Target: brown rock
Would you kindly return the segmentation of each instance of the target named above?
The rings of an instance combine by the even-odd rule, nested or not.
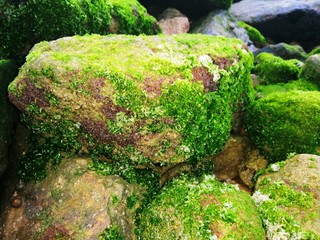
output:
[[[167,35],[178,34],[186,33],[189,31],[190,25],[188,18],[179,11],[175,9],[171,8],[167,8],[161,15],[161,20],[159,21],[159,25],[161,29],[163,34]]]
[[[134,231],[135,227],[134,221],[135,213],[141,199],[141,195],[144,191],[140,186],[127,183],[118,176],[102,176],[87,169],[90,163],[90,159],[77,158],[72,159],[66,159],[56,170],[51,172],[43,181],[35,183],[27,183],[21,194],[24,200],[23,205],[19,208],[12,208],[8,206],[2,219],[3,224],[0,233],[0,239],[6,240],[17,239],[56,239],[51,237],[58,235],[66,239],[98,239],[99,235],[106,229],[112,226],[117,226],[121,234],[127,239],[135,239]],[[127,207],[128,199],[131,195],[137,197],[137,203],[131,208]]]

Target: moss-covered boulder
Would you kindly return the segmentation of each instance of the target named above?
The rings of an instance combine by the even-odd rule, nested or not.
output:
[[[12,106],[9,102],[7,95],[7,89],[9,84],[16,76],[18,69],[15,62],[11,60],[0,60],[0,117],[0,175],[0,181],[7,166],[8,160],[8,154],[9,148],[11,141],[11,137],[13,130],[14,120],[15,114],[14,110]]]
[[[255,66],[253,70],[256,74],[264,80],[266,84],[276,83],[281,82],[287,82],[291,80],[295,80],[298,79],[300,61],[295,59],[289,60],[284,60],[281,58],[269,53],[261,53],[255,57]]]
[[[219,239],[223,240],[230,239],[265,239],[265,236],[262,224],[250,195],[240,190],[234,185],[221,183],[213,176],[208,175],[201,179],[183,177],[174,180],[164,187],[160,193],[148,206],[144,208],[141,214],[140,225],[140,233],[143,239],[168,239],[172,240],[177,239]]]
[[[304,62],[308,56],[308,55],[300,45],[294,44],[289,44],[282,42],[280,43],[274,44],[270,44],[254,52],[254,55],[257,55],[263,52],[271,53],[272,54],[276,56],[280,57],[285,60],[294,59]]]
[[[320,92],[316,91],[289,91],[270,94],[254,102],[246,109],[245,120],[246,129],[251,139],[267,158],[273,161],[278,161],[285,160],[288,154],[293,153],[315,153],[319,151],[320,134],[319,129],[320,125]]]
[[[320,54],[313,54],[315,55],[311,55],[306,61],[300,73],[300,77],[303,78],[320,86]]]
[[[256,186],[256,191],[253,196],[258,208],[258,211],[262,219],[267,232],[267,239],[320,239],[320,157],[316,155],[305,154],[301,154],[282,162],[272,164],[266,169],[264,174],[259,177]]]
[[[156,19],[147,14],[146,9],[136,0],[70,0],[59,1],[39,0],[34,0],[30,1],[24,1],[19,4],[11,3],[14,1],[0,1],[0,32],[2,33],[0,39],[0,58],[11,58],[24,57],[35,43],[45,40],[53,40],[64,36],[79,35],[90,33],[106,34],[110,33],[133,34],[156,34],[159,30]]]
[[[247,51],[239,40],[191,34],[189,35],[163,36],[99,36],[69,37],[50,42],[43,42],[36,45],[28,56],[27,61],[21,69],[19,75],[9,87],[9,99],[33,120],[44,123],[37,131],[43,134],[49,127],[56,129],[51,135],[65,134],[72,128],[83,134],[75,134],[71,131],[66,141],[55,141],[59,144],[68,143],[84,152],[91,147],[97,149],[97,142],[103,147],[104,154],[113,160],[128,159],[136,164],[161,163],[178,163],[188,161],[197,161],[220,150],[228,138],[232,123],[232,112],[242,107],[249,100],[252,88],[250,80],[250,71],[252,64],[252,55]],[[77,141],[80,145],[74,142],[75,137]]]
[[[16,239],[82,239],[86,240],[93,239],[136,239],[134,231],[136,227],[134,222],[135,218],[135,212],[140,205],[144,189],[136,184],[129,184],[118,176],[111,175],[107,176],[102,176],[90,170],[91,160],[84,158],[72,158],[63,160],[61,165],[56,169],[51,171],[45,180],[36,183],[32,182],[26,183],[22,189],[19,189],[13,197],[22,199],[22,206],[18,208],[12,208],[7,205],[1,220],[2,226],[0,235],[1,239],[5,240]],[[109,235],[115,238],[102,238]]]

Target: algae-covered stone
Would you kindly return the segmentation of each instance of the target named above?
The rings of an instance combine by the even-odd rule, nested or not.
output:
[[[136,0],[97,0],[93,1],[89,0],[68,0],[60,1],[34,0],[32,1],[24,1],[19,4],[2,3],[10,1],[4,1],[0,2],[0,31],[2,34],[0,40],[0,57],[11,58],[24,57],[35,43],[45,40],[53,40],[65,36],[69,36],[77,34],[95,33],[102,34],[114,33],[129,34],[154,34],[160,31],[157,25],[156,19],[147,14],[146,9]]]
[[[295,80],[298,79],[299,69],[300,62],[296,59],[288,60],[284,60],[281,58],[273,55],[269,53],[261,53],[255,57],[255,66],[253,71],[261,77],[267,84],[281,82],[287,82],[291,80]]]
[[[164,187],[160,193],[148,206],[144,208],[141,214],[140,225],[140,233],[143,239],[167,239],[171,240],[178,239],[207,239],[217,239],[221,240],[232,239],[236,240],[239,239],[265,239],[265,235],[262,224],[250,195],[240,190],[234,185],[219,182],[214,176],[208,175],[201,179],[183,177],[174,180]]]
[[[0,60],[0,119],[0,180],[3,174],[6,169],[8,161],[8,149],[11,142],[11,136],[13,131],[14,119],[14,110],[12,106],[9,102],[7,95],[7,90],[9,83],[13,80],[16,75],[18,71],[17,67],[15,62],[11,60]]]
[[[251,139],[267,158],[273,161],[278,161],[285,160],[288,153],[314,153],[318,151],[320,135],[319,129],[320,125],[320,92],[316,91],[290,91],[282,92],[272,93],[252,103],[247,109],[245,119],[246,129]]]
[[[258,208],[258,211],[264,223],[267,233],[267,239],[320,239],[320,158],[318,155],[301,154],[282,162],[270,165],[263,175],[259,176],[256,186],[256,191],[253,196]]]
[[[134,232],[135,228],[135,212],[140,205],[144,189],[136,184],[130,184],[119,177],[114,175],[104,176],[99,175],[89,169],[92,160],[82,158],[73,158],[69,159],[64,159],[61,165],[56,169],[51,171],[45,180],[35,183],[31,182],[27,183],[23,189],[17,193],[22,197],[23,203],[21,207],[17,209],[8,207],[3,217],[0,236],[2,240],[21,239],[105,239],[98,236],[103,236],[111,232],[122,237],[116,239],[136,239]]]
[[[262,47],[266,45],[266,40],[264,36],[260,33],[258,29],[255,28],[244,22],[239,21],[238,24],[238,25],[246,30],[250,39],[253,43],[254,45],[258,47]]]
[[[300,77],[303,78],[320,86],[320,54],[316,54],[309,56],[300,72]]]
[[[171,36],[97,36],[69,37],[50,42],[43,42],[36,45],[28,56],[27,61],[20,71],[19,75],[9,87],[9,98],[20,110],[37,120],[56,126],[70,120],[67,130],[73,127],[85,131],[81,138],[83,146],[89,147],[88,133],[102,145],[108,145],[109,157],[118,160],[126,157],[136,164],[155,163],[177,163],[187,161],[197,161],[220,150],[228,137],[232,122],[232,112],[248,102],[251,92],[250,71],[252,64],[252,54],[247,51],[239,40],[193,34]],[[41,128],[42,133],[46,130]]]

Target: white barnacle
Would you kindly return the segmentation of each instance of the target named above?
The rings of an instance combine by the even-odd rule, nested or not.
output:
[[[269,195],[266,195],[262,193],[258,190],[252,195],[252,198],[257,206],[259,206],[264,202],[270,200]]]

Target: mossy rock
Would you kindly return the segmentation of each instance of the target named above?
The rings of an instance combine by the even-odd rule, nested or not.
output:
[[[140,232],[142,239],[167,239],[171,240],[178,239],[219,239],[223,240],[230,239],[265,239],[265,235],[262,224],[250,195],[240,190],[234,185],[221,183],[213,176],[207,175],[201,180],[194,178],[183,177],[174,180],[164,187],[160,193],[148,206],[144,208],[141,214],[140,225]]]
[[[315,55],[311,55],[306,61],[300,72],[300,77],[303,78],[320,86],[320,54],[313,54]]]
[[[255,57],[255,66],[253,72],[260,76],[264,80],[266,84],[271,84],[281,82],[288,82],[292,80],[297,80],[298,78],[300,61],[294,59],[288,60],[284,60],[281,58],[273,55],[269,53],[261,53]]]
[[[24,1],[20,4],[0,3],[0,30],[2,33],[0,40],[0,57],[5,58],[23,58],[34,44],[44,40],[53,40],[64,36],[79,35],[90,33],[106,34],[110,33],[133,34],[154,34],[160,32],[156,19],[146,13],[146,9],[136,0],[68,0],[60,1],[38,0]]]
[[[286,83],[279,83],[267,85],[258,85],[254,88],[257,92],[257,97],[260,98],[266,96],[275,92],[286,92],[295,90],[302,91],[319,91],[320,89],[316,84],[311,82],[304,79],[298,79],[300,80],[293,81]]]
[[[135,232],[135,215],[136,211],[141,205],[145,189],[137,184],[130,184],[118,176],[113,175],[103,176],[89,169],[92,163],[91,159],[78,157],[72,158],[64,159],[59,167],[52,169],[46,178],[42,181],[24,183],[23,189],[18,189],[18,196],[22,198],[23,204],[19,209],[8,207],[4,213],[4,217],[2,223],[2,239],[81,239],[85,240],[94,239],[136,239]],[[102,238],[109,235],[119,237],[117,238]]]
[[[246,30],[250,39],[256,47],[262,47],[266,45],[266,40],[262,34],[255,28],[244,22],[239,21],[238,24],[238,25]]]
[[[116,160],[127,158],[135,164],[164,163],[172,164],[198,161],[220,150],[228,138],[232,123],[232,112],[241,109],[250,99],[253,91],[250,80],[250,70],[253,62],[252,54],[247,51],[239,40],[192,34],[172,36],[101,36],[97,35],[69,37],[50,42],[43,42],[35,46],[27,57],[27,61],[21,69],[19,75],[9,87],[9,96],[12,103],[34,120],[45,123],[37,131],[43,134],[49,129],[56,126],[55,131],[48,136],[58,136],[76,128],[77,134],[71,131],[66,141],[55,141],[63,143],[73,142],[78,150],[98,147],[89,140],[88,134],[109,152],[107,156]],[[75,144],[74,139],[81,144]]]
[[[309,56],[316,55],[314,54],[319,54],[320,52],[320,46],[318,46],[316,47],[309,52],[308,55]]]
[[[320,113],[320,92],[316,91],[289,91],[270,94],[252,103],[247,109],[245,115],[245,127],[251,139],[261,151],[269,160],[276,161],[280,161],[285,160],[288,154],[293,153],[316,153],[319,149],[320,131],[319,133]]]
[[[12,136],[15,118],[15,112],[7,97],[8,94],[7,89],[9,84],[16,76],[18,72],[18,68],[16,62],[12,60],[0,60],[0,114],[1,118],[0,119],[0,180],[7,167],[8,160],[9,144],[10,146]]]
[[[320,177],[319,173],[320,167],[320,157],[316,155],[306,154],[303,154],[292,157],[284,162],[280,162],[270,165],[262,175],[257,179],[256,190],[253,196],[258,208],[258,211],[263,221],[267,234],[267,239],[320,239]]]

